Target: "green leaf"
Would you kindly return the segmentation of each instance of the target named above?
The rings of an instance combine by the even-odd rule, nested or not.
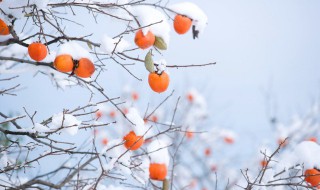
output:
[[[155,71],[154,66],[154,62],[153,62],[151,50],[146,54],[144,64],[145,62],[145,67],[149,72],[153,72]]]
[[[92,46],[91,43],[87,42],[87,46],[92,50]]]
[[[163,39],[163,38],[157,36],[156,35],[155,40],[154,46],[161,50],[166,50],[167,49],[167,45]]]

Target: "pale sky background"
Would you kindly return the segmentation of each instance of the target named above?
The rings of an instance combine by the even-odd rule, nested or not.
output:
[[[147,83],[147,73],[140,62],[131,70],[144,80],[140,82],[133,78],[118,66],[113,63],[108,66],[108,71],[103,74],[100,80],[106,90],[107,94],[114,96],[118,95],[124,84],[134,85],[141,93],[146,102],[159,102],[174,89],[177,89],[176,95],[193,87],[197,88],[207,98],[211,118],[212,126],[219,126],[234,130],[239,134],[237,142],[241,142],[237,147],[242,149],[252,145],[256,147],[267,138],[271,139],[272,132],[266,116],[266,105],[265,92],[269,91],[276,107],[276,114],[280,120],[287,122],[295,114],[302,114],[306,112],[318,97],[320,84],[320,52],[320,1],[316,0],[280,0],[192,0],[207,14],[209,21],[207,28],[198,40],[193,40],[190,33],[180,36],[171,31],[171,41],[168,51],[164,52],[164,57],[158,56],[158,58],[165,58],[169,64],[204,64],[210,62],[217,62],[216,66],[182,69],[170,69],[171,83],[169,89],[164,95],[160,95],[152,93]],[[91,95],[86,90],[76,87],[62,91],[54,88],[49,79],[40,74],[35,77],[30,73],[25,73],[13,83],[20,83],[26,88],[18,92],[18,97],[5,96],[1,97],[0,111],[5,112],[17,110],[22,113],[22,106],[31,111],[38,110],[38,119],[47,118],[51,114],[59,112],[64,108],[73,108],[78,105],[85,105]],[[109,19],[100,17],[98,26],[92,22],[89,26],[78,31],[82,34],[93,33],[97,36],[96,41],[105,31],[111,36],[116,34],[117,23],[110,23]],[[133,41],[133,37],[128,36],[124,39]],[[248,155],[253,152],[249,150],[242,153]],[[79,19],[92,20],[85,16]],[[95,100],[103,100],[99,95]],[[181,1],[171,1],[170,4]],[[71,29],[76,26],[69,25]]]

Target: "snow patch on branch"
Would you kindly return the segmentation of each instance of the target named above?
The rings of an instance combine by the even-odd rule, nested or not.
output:
[[[101,47],[102,51],[110,55],[111,55],[113,51],[117,53],[118,52],[120,53],[127,49],[130,45],[130,43],[122,38],[120,39],[119,37],[114,39],[105,34],[102,38],[101,41]]]
[[[54,114],[52,117],[52,124],[54,128],[57,128],[64,127],[64,131],[73,136],[74,135],[76,135],[78,131],[78,127],[80,126],[81,122],[81,121],[77,119],[77,118],[70,114],[65,114],[61,112],[57,114]]]

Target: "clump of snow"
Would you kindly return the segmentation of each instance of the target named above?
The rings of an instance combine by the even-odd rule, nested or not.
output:
[[[128,114],[127,112],[126,117],[135,125],[131,126],[133,127],[133,130],[137,136],[143,136],[146,132],[148,129],[145,125],[143,120],[138,111],[136,108],[131,107],[130,109],[129,107]]]
[[[133,164],[139,167],[135,168],[134,169],[135,179],[139,181],[141,184],[146,185],[148,183],[149,177],[149,170],[150,160],[146,157],[142,157],[141,160],[140,159],[138,163],[137,161]]]
[[[4,168],[12,163],[9,162],[9,160],[6,152],[4,152],[6,151],[2,152],[2,156],[0,160],[0,167],[3,168]]]
[[[29,3],[29,4],[33,4],[36,5],[37,9],[42,10],[48,9],[47,8],[47,6],[49,2],[49,0],[30,0]]]
[[[193,21],[193,25],[196,27],[194,28],[200,32],[198,33],[202,33],[204,30],[207,24],[208,18],[204,12],[195,4],[188,2],[181,2],[183,3],[179,3],[169,6],[170,9],[182,15],[184,15],[192,19]]]
[[[170,38],[169,34],[170,30],[170,25],[168,24],[166,16],[161,12],[149,6],[136,6],[138,7],[133,7],[133,14],[139,22],[142,28],[142,30],[145,35],[147,34],[149,30],[156,36],[163,38],[163,39],[167,45],[169,44],[169,40]],[[148,27],[144,27],[147,26],[149,26]],[[147,25],[152,25],[150,26]]]
[[[111,185],[109,185],[109,186],[105,188],[101,188],[101,190],[106,190],[104,189],[111,190],[129,190],[129,188],[123,187],[124,186],[118,187]]]
[[[35,131],[40,132],[38,133],[43,133],[48,132],[51,130],[47,127],[46,127],[39,123],[35,123],[34,126]]]
[[[114,38],[114,39],[105,34],[102,38],[101,41],[101,48],[103,51],[104,52],[110,55],[111,55],[113,51],[116,52],[120,52],[120,53],[127,49],[130,45],[130,43],[122,38],[120,40],[120,37]]]
[[[3,15],[2,10],[5,14],[13,16],[14,18],[18,18],[18,19],[23,17],[24,16],[24,12],[20,9],[14,8],[17,7],[21,7],[26,5],[27,3],[27,1],[15,0],[3,0],[1,3],[1,7],[2,11],[0,11],[1,19],[3,19],[8,22],[10,21],[9,17]]]
[[[308,169],[316,167],[316,168],[320,168],[320,156],[319,151],[320,153],[320,147],[317,143],[310,141],[304,141],[300,143],[299,143],[291,153],[286,155],[282,160],[287,163],[286,164],[288,167],[293,166],[297,164],[303,164],[305,169]]]
[[[87,50],[77,43],[73,41],[69,41],[71,42],[67,42],[61,45],[57,52],[57,56],[60,55],[64,54],[68,54],[72,56],[73,59],[78,60],[82,58],[87,58],[92,61],[92,58],[90,54]]]
[[[77,134],[79,125],[81,124],[81,121],[77,119],[77,118],[70,114],[65,114],[61,112],[57,114],[54,114],[52,117],[52,124],[54,128],[57,128],[64,127],[64,132],[65,130],[68,134],[73,135]]]
[[[165,71],[167,64],[166,60],[165,59],[161,59],[161,60],[154,62],[157,64],[156,69],[158,74],[160,74],[164,71]]]
[[[115,139],[108,142],[107,146],[104,147],[101,152],[103,154],[108,158],[110,158],[110,160],[107,164],[103,165],[104,170],[109,171],[115,168],[115,169],[119,169],[127,174],[131,174],[131,170],[127,167],[125,166],[130,166],[130,163],[131,151],[127,151],[127,150],[121,143],[124,141],[121,139]]]
[[[148,155],[149,155],[151,159],[151,163],[159,163],[164,164],[167,166],[169,166],[170,158],[168,150],[168,144],[161,140],[155,140],[147,147]]]

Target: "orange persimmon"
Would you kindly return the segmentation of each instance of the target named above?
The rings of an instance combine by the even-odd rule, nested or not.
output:
[[[143,137],[141,136],[137,136],[134,131],[130,131],[123,139],[125,140],[124,146],[128,149],[132,150],[136,150],[140,148],[143,145],[144,141]]]
[[[166,91],[169,85],[170,79],[168,74],[164,71],[160,74],[160,75],[154,72],[150,73],[148,79],[149,86],[150,86],[153,91],[160,93]]]
[[[63,72],[71,72],[73,69],[74,65],[73,60],[71,56],[67,54],[60,54],[62,55],[58,55],[55,59],[54,62],[54,66],[58,71]]]
[[[305,181],[312,185],[313,187],[317,187],[320,188],[319,182],[320,184],[320,171],[316,169],[309,169],[305,171]]]
[[[189,18],[185,16],[181,15],[180,16],[179,14],[175,16],[174,21],[174,27],[175,31],[179,34],[185,34],[190,28],[192,24],[192,20]]]
[[[79,77],[84,78],[92,77],[91,76],[94,72],[95,71],[95,67],[94,65],[89,59],[85,58],[81,58],[78,62],[78,64],[75,70],[75,74]]]
[[[34,60],[38,62],[43,60],[47,55],[47,47],[43,44],[39,42],[33,42],[35,43],[31,43],[28,47],[28,52],[30,57]]]
[[[2,20],[0,18],[0,35],[9,35],[10,33],[9,28],[6,23]]]
[[[164,164],[155,163],[151,163],[149,167],[149,168],[150,179],[161,181],[165,180],[165,179],[167,175],[167,166]]]
[[[155,38],[154,34],[150,31],[145,35],[143,33],[141,29],[136,32],[135,39],[134,38],[135,43],[138,47],[142,49],[146,49],[150,47],[154,44],[155,40]]]

